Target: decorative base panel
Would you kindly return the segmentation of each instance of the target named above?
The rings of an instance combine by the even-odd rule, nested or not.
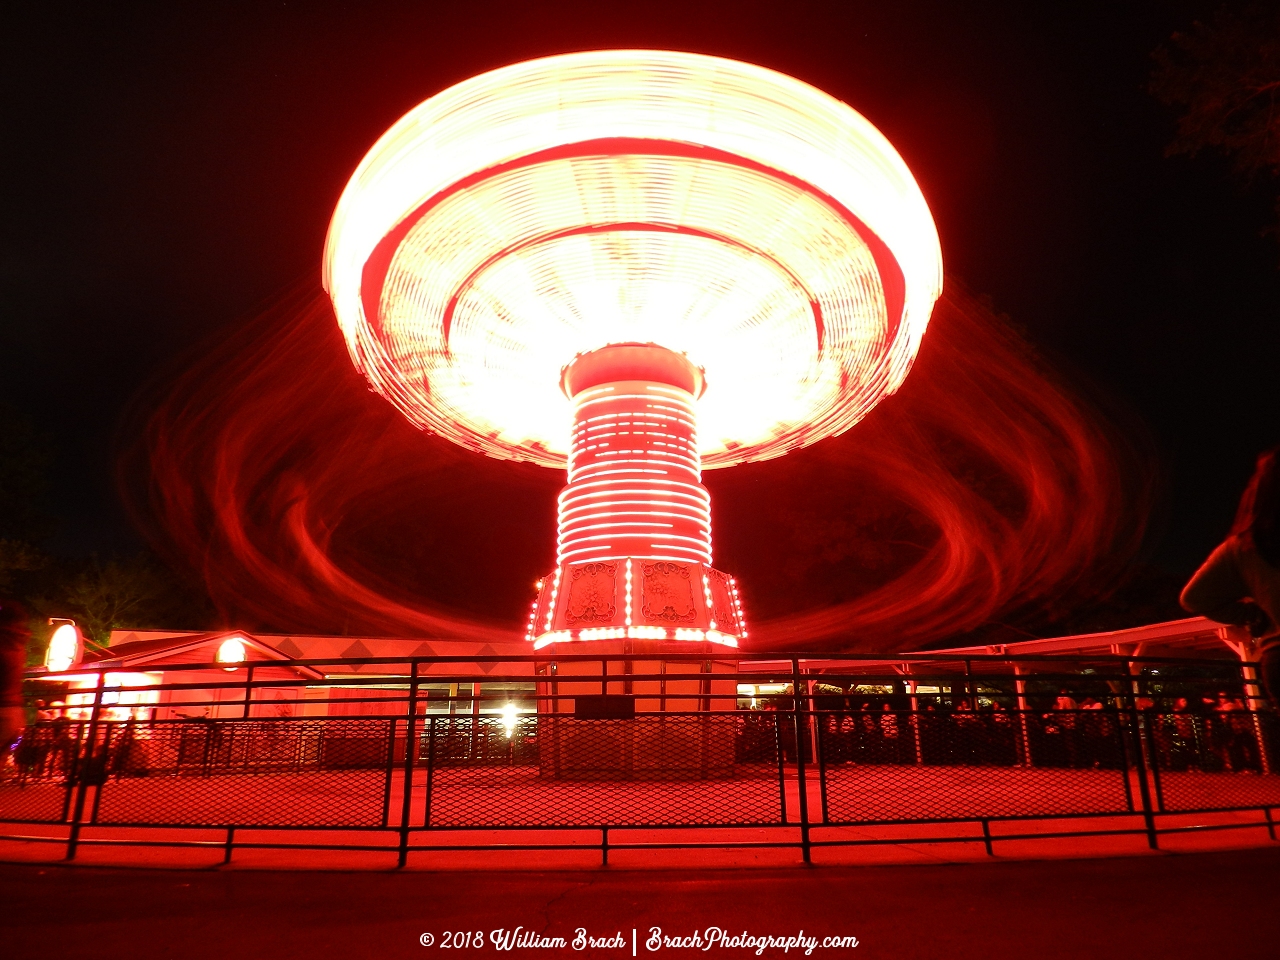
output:
[[[702,563],[642,558],[623,558],[579,563],[564,563],[540,582],[538,599],[534,603],[526,636],[538,649],[556,642],[632,639],[644,640],[710,642],[733,646],[747,636],[736,584],[731,576]]]

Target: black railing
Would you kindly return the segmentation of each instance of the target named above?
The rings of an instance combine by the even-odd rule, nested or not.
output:
[[[1274,837],[1273,810],[1280,805],[1280,722],[1256,690],[1249,667],[1223,661],[908,658],[904,660],[639,656],[459,660],[455,658],[263,663],[229,672],[221,664],[167,669],[168,683],[126,685],[109,671],[87,672],[91,684],[43,710],[0,767],[0,822],[46,825],[45,834],[2,837],[63,844],[69,860],[83,844],[218,846],[228,860],[237,847],[321,847],[395,852],[401,866],[414,851],[580,847],[585,830],[605,857],[618,848],[797,846],[807,861],[814,848],[901,841],[849,828],[901,824],[977,825],[981,834],[954,829],[910,842],[1000,842],[1017,839],[1114,834],[1144,835],[1154,849],[1161,835],[1195,828],[1163,824],[1167,815],[1216,811],[1258,812],[1217,827],[1265,826]],[[226,831],[221,841],[162,839],[161,827]],[[1063,820],[1052,832],[992,831],[993,822]],[[321,842],[311,833],[286,842],[277,832],[343,830],[342,843]],[[366,831],[369,843],[351,842],[352,831]],[[329,674],[302,676],[299,664]]]

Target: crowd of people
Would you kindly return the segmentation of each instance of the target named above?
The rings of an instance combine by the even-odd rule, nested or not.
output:
[[[825,763],[955,765],[1028,765],[1079,768],[1121,768],[1125,760],[1116,735],[1122,726],[1116,710],[1089,696],[1078,702],[1064,691],[1049,710],[1012,711],[998,699],[987,699],[977,707],[967,696],[948,703],[928,699],[915,711],[897,709],[889,702],[876,703],[852,697],[845,708],[821,710],[816,718]]]
[[[147,763],[137,723],[133,718],[123,723],[115,722],[100,725],[90,750],[88,724],[68,719],[65,713],[52,708],[41,710],[43,722],[28,726],[9,757],[5,759],[6,769],[0,770],[19,783],[34,780],[80,780],[94,784],[104,783],[106,778],[137,775],[146,771]]]
[[[1061,688],[1055,697],[1037,696],[1023,710],[998,693],[915,697],[899,694],[864,696],[855,685],[846,690],[827,689],[813,696],[812,734],[802,733],[797,744],[793,696],[764,699],[759,710],[738,713],[736,761],[762,764],[815,762],[814,747],[825,765],[1023,766],[1088,770],[1118,770],[1134,764],[1141,741],[1147,761],[1168,772],[1262,773],[1268,757],[1280,757],[1280,726],[1270,712],[1251,711],[1239,691],[1151,697],[1103,696]],[[64,710],[41,703],[40,722],[29,726],[0,769],[4,779],[34,780],[144,775],[158,764],[165,768],[256,766],[298,760],[298,745],[277,724],[259,719],[242,729],[218,722],[166,724],[161,742],[155,742],[151,721],[104,722],[98,725],[93,750],[86,747],[90,724],[69,718]],[[513,740],[493,717],[475,727],[466,716],[438,731],[435,759],[537,761],[536,725]],[[311,751],[316,762],[341,765],[355,761],[341,752],[357,744],[347,733],[330,743],[319,720],[313,729],[287,728],[317,740]],[[241,748],[232,751],[232,734]]]
[[[855,689],[842,695],[829,692],[814,697],[816,742],[826,765],[1030,766],[1090,770],[1119,770],[1135,761],[1140,729],[1155,762],[1162,770],[1249,773],[1262,772],[1264,745],[1272,755],[1280,755],[1280,726],[1263,743],[1270,716],[1249,711],[1244,696],[1226,691],[1190,696],[1134,697],[1100,696],[1063,689],[1052,699],[1040,697],[1022,711],[1003,702],[1012,697],[919,697],[913,711],[906,696],[890,695],[873,698],[858,696]],[[798,759],[794,724],[781,716],[793,709],[793,697],[784,696],[761,703],[757,722],[744,727],[740,761],[767,762],[778,744],[787,763]],[[814,763],[813,744],[802,737],[804,761]]]
[[[1177,697],[1169,710],[1155,716],[1154,737],[1162,769],[1177,772],[1191,771],[1253,773],[1262,771],[1260,740],[1263,734],[1257,717],[1249,712],[1243,699],[1222,690],[1215,695],[1205,693],[1200,697]]]

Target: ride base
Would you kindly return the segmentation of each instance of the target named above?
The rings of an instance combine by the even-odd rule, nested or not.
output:
[[[558,780],[704,780],[733,777],[735,764],[737,663],[714,659],[725,652],[721,644],[680,642],[595,641],[556,644],[556,653],[568,659],[547,660],[536,667],[540,777]],[[625,658],[621,660],[582,659],[585,654]],[[634,654],[659,655],[652,659],[624,659]],[[706,654],[706,659],[687,659],[689,654]],[[681,655],[681,659],[663,659],[661,655]]]

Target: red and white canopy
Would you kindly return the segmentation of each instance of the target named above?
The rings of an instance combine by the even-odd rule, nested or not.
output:
[[[796,79],[750,64],[688,53],[613,50],[564,55],[516,64],[463,81],[414,108],[380,139],[353,174],[334,215],[325,247],[324,279],[354,361],[376,389],[419,426],[491,456],[563,467],[569,444],[571,407],[559,388],[561,370],[579,353],[617,342],[654,342],[683,353],[706,371],[707,388],[698,409],[700,451],[706,468],[775,456],[849,428],[903,383],[943,281],[938,238],[927,205],[904,162],[880,132],[847,105]]]

